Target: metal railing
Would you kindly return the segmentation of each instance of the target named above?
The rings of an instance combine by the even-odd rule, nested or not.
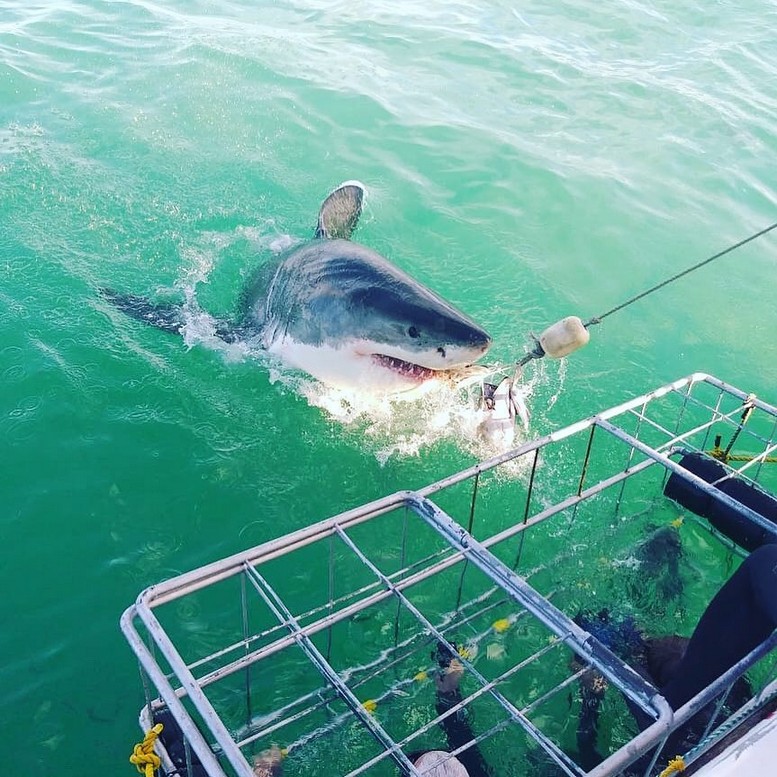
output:
[[[521,741],[522,753],[539,753],[565,774],[607,777],[652,752],[648,775],[669,735],[729,689],[734,681],[773,653],[777,634],[676,712],[641,675],[552,602],[553,591],[542,592],[531,580],[547,566],[518,570],[528,531],[562,518],[572,527],[585,505],[602,505],[622,518],[629,518],[627,484],[648,479],[642,491],[660,500],[662,482],[671,472],[712,495],[777,538],[777,526],[683,468],[670,457],[678,450],[708,451],[713,435],[728,431],[749,448],[750,458],[738,469],[726,462],[727,473],[756,483],[768,476],[762,466],[775,448],[777,409],[709,376],[696,373],[413,492],[399,492],[146,589],[122,616],[121,627],[140,663],[146,690],[146,720],[166,707],[180,728],[185,763],[174,768],[192,775],[195,763],[206,775],[252,777],[251,755],[275,739],[285,742],[293,753],[316,752],[347,729],[358,743],[330,772],[355,775],[366,772],[418,774],[408,755],[433,737],[438,723],[461,708],[477,708],[490,725],[464,747],[509,738]],[[559,711],[558,699],[591,670],[602,677],[653,723],[607,755],[604,761],[587,773],[576,761],[568,734],[547,726],[548,710]],[[421,671],[414,677],[400,675],[435,646],[461,658],[469,691],[453,709],[409,727],[402,714],[375,715],[366,702],[393,704],[406,699],[419,709],[427,695]],[[496,626],[486,620],[505,608],[526,633],[504,672],[482,664],[455,637],[466,630],[470,647],[492,640]],[[175,607],[210,595],[220,644],[199,645]],[[525,458],[529,478],[484,482],[494,470]],[[348,630],[363,622],[372,644],[357,655],[348,649]],[[746,428],[742,423],[743,402],[754,409]],[[237,597],[234,620],[223,614]],[[369,627],[370,618],[385,620],[380,629]],[[306,584],[298,579],[301,572],[312,577]],[[376,543],[375,532],[391,539]]]

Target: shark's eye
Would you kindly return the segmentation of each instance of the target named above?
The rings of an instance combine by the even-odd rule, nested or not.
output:
[[[407,331],[408,335],[412,338],[416,338],[420,337],[420,333],[416,327],[414,326],[410,326]]]

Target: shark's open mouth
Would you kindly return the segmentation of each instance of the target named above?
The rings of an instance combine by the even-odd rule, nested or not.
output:
[[[436,373],[434,370],[394,357],[380,354],[372,354],[373,361],[382,367],[398,373],[405,377],[421,382],[435,377]]]

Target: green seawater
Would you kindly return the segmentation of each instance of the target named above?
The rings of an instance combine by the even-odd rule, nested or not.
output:
[[[187,295],[195,310],[226,317],[234,308],[242,281],[277,247],[310,235],[320,201],[342,179],[363,180],[370,194],[357,237],[466,311],[495,338],[487,361],[506,363],[531,347],[530,336],[567,314],[589,318],[777,220],[777,7],[772,1],[564,0],[552,3],[290,0],[286,2],[0,0],[0,541],[3,549],[0,618],[0,715],[6,772],[19,775],[133,774],[127,758],[139,734],[135,718],[143,698],[135,661],[118,630],[119,616],[145,586],[394,491],[418,487],[472,463],[479,454],[457,424],[438,424],[440,409],[423,402],[348,418],[333,416],[319,387],[257,354],[217,345],[194,319],[187,342],[125,318],[99,296],[101,286],[137,293]],[[775,289],[777,285],[777,238],[773,233],[615,314],[592,330],[592,344],[564,362],[529,367],[533,437],[683,375],[702,370],[776,401]]]

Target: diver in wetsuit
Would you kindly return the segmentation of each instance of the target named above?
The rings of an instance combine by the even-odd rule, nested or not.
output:
[[[677,709],[769,637],[777,626],[777,544],[767,544],[753,551],[716,595],[702,616],[689,642],[682,659],[672,677],[660,689],[672,708]]]
[[[583,615],[579,621],[591,632],[612,626],[609,634],[599,640],[608,642],[607,636],[627,645],[630,658],[639,664],[673,709],[678,709],[729,669],[770,636],[777,627],[777,544],[766,544],[752,552],[718,592],[707,607],[689,640],[674,636],[641,640],[634,627],[631,618],[616,623],[605,610],[590,619]],[[596,687],[596,678],[589,678],[582,683],[583,699],[578,728],[578,745],[582,765],[588,770],[602,760],[596,751],[595,744],[599,707],[603,693],[603,687]],[[667,748],[673,754],[693,725],[693,720],[669,737]],[[746,681],[741,680],[731,694],[747,698]]]
[[[488,777],[489,773],[477,745],[473,745],[454,757],[444,751],[433,751],[410,753],[407,755],[417,768],[430,777]],[[435,675],[436,701],[436,710],[438,715],[442,715],[461,702],[462,698],[459,686],[464,670],[462,663],[455,657],[451,658],[445,645],[439,644],[435,655],[441,671]],[[444,731],[450,751],[455,751],[470,742],[475,738],[470,725],[466,709],[462,708],[440,720],[440,724]],[[433,765],[434,770],[424,771]]]
[[[475,738],[469,723],[466,710],[462,708],[440,720],[440,724],[445,733],[450,752],[439,750],[424,750],[408,753],[408,757],[415,767],[427,777],[490,777],[477,745],[472,745],[454,757],[449,753],[466,745]],[[461,702],[462,698],[459,686],[464,670],[462,663],[455,657],[451,657],[447,647],[441,643],[434,654],[440,669],[434,676],[436,692],[436,710],[438,715],[442,715]],[[253,770],[256,777],[280,777],[283,753],[276,745],[254,758]]]

